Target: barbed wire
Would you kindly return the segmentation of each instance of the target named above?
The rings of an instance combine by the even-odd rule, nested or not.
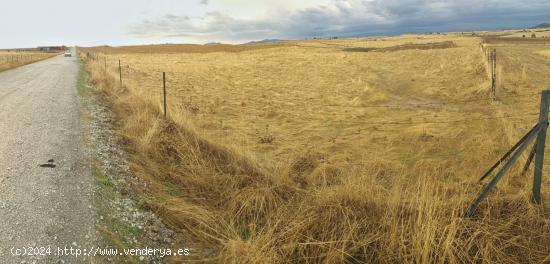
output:
[[[491,116],[464,118],[449,120],[445,120],[441,118],[421,121],[415,120],[411,117],[405,120],[392,121],[374,120],[365,119],[352,122],[348,120],[333,120],[343,125],[364,125],[370,127],[350,128],[345,129],[354,129],[358,131],[341,131],[332,132],[336,137],[357,136],[361,136],[363,131],[372,131],[385,133],[390,132],[394,132],[399,133],[404,131],[400,129],[390,130],[374,126],[372,125],[387,126],[414,125],[441,124],[455,124],[460,123],[467,124],[474,121],[500,120],[505,119],[526,121],[524,119],[539,115],[539,113],[524,113],[526,114],[508,115],[497,117]],[[350,105],[328,104],[320,105],[324,107],[357,108],[372,108],[403,109],[412,107],[431,106],[464,105],[474,103],[492,101],[495,99],[488,97],[481,98],[469,98],[461,100],[451,100],[443,102],[432,102],[410,103],[402,105]],[[537,93],[519,94],[512,94],[495,97],[497,100],[504,99],[512,99],[518,102],[531,100],[531,98],[542,93],[537,91]],[[155,75],[136,69],[128,65],[125,69],[144,76],[146,78],[152,78],[162,80],[162,71],[158,71],[154,73]],[[459,157],[465,154],[462,150],[458,153],[445,155],[429,154],[423,153],[417,157],[421,159],[432,158],[446,158]],[[241,130],[232,128],[210,129],[200,129],[207,132],[216,131],[226,131]],[[188,96],[170,93],[166,94],[171,98],[181,98],[186,99],[194,95],[188,95]],[[369,164],[362,162],[345,163],[345,165],[358,166],[363,166]],[[379,155],[381,151],[366,151],[365,154]],[[416,116],[415,119],[427,119],[434,117],[420,116]],[[163,96],[161,92],[153,92],[154,95]],[[311,48],[329,48],[331,47],[313,46]],[[334,128],[332,127],[321,127],[318,131],[321,129]],[[484,126],[475,126],[484,129],[489,129]],[[218,165],[214,167],[225,167],[225,165]],[[250,130],[249,126],[241,129]],[[163,86],[159,85],[159,91]],[[324,136],[328,139],[331,136]],[[139,79],[143,76],[137,76]],[[444,99],[435,99],[438,100],[446,100]],[[135,79],[136,75],[132,75]],[[535,100],[531,102],[537,103]]]
[[[418,121],[412,121],[410,116],[407,120],[393,121],[388,121],[364,120],[353,122],[346,121],[346,124],[359,124],[380,125],[404,125],[437,124],[447,124],[487,120],[495,120],[505,118],[525,118],[525,117],[538,115],[538,113],[531,114],[529,114],[510,116],[498,117],[490,117],[490,116],[470,118],[466,118],[454,120],[440,120]],[[434,102],[408,103],[400,105],[352,105],[330,104],[321,104],[322,107],[358,108],[374,108],[397,109],[407,109],[411,107],[432,106],[444,106],[464,104],[496,100],[488,97],[484,98],[471,98],[460,100],[453,100],[442,102]],[[499,96],[495,99],[509,99],[526,98],[541,94],[541,92],[536,93],[520,94]],[[162,78],[132,67],[126,64],[123,68],[147,77],[162,79]],[[187,99],[191,97],[179,94],[169,93],[165,94],[170,98]],[[340,115],[344,116],[349,115],[354,115],[351,113],[322,113],[325,115]],[[162,97],[164,93],[158,92],[152,92],[151,94]],[[415,116],[414,118],[428,119],[433,117],[421,116]],[[106,59],[109,58],[103,54],[105,61],[103,62],[109,64],[110,60]],[[101,60],[96,57],[94,60],[101,64]],[[113,67],[107,67],[107,71]],[[338,46],[335,44],[331,44],[331,46]],[[162,72],[158,71],[159,76]],[[334,121],[338,123],[342,121]],[[315,47],[318,48],[325,48],[323,47]]]
[[[459,100],[452,100],[444,102],[436,102],[418,103],[414,103],[410,105],[418,105],[422,106],[427,105],[441,105],[450,104],[467,103],[478,102],[483,101],[494,100],[493,98],[488,97],[484,98],[474,98]],[[363,106],[345,105],[326,105],[324,106],[345,107],[382,108],[387,108],[400,107],[396,105],[377,105],[367,106],[361,105]],[[540,91],[536,93],[527,94],[519,95],[511,95],[499,96],[495,99],[508,98],[512,98],[527,97],[535,95],[540,95]],[[157,78],[157,77],[150,74],[141,70],[134,68],[129,65],[124,65],[125,68],[130,69],[143,75],[152,77]],[[156,74],[158,74],[160,79],[162,78],[160,75],[164,71],[158,70]],[[184,74],[186,73],[171,72],[168,74]],[[327,45],[336,46],[340,45],[334,44],[326,44]],[[100,63],[102,61],[95,59]],[[321,44],[325,44],[325,43],[320,42]],[[119,62],[116,59],[115,62]],[[102,55],[105,56],[105,54]]]
[[[451,100],[443,102],[431,102],[413,103],[409,103],[402,105],[353,105],[331,104],[326,104],[322,106],[327,107],[331,107],[354,108],[386,108],[395,109],[415,107],[430,106],[447,106],[453,104],[455,105],[460,104],[465,104],[481,102],[486,101],[494,101],[495,99],[488,97],[482,98],[472,98],[460,100]],[[496,100],[503,99],[507,99],[511,98],[513,99],[530,97],[542,94],[539,92],[535,93],[497,96]],[[159,77],[150,74],[146,72],[129,67],[133,71],[142,75],[153,78],[161,80],[163,78],[159,76],[162,72],[158,71]],[[170,97],[183,98],[185,97],[178,94],[168,93]],[[168,85],[171,82],[168,80]]]
[[[326,104],[320,104],[316,103],[316,106],[325,107],[331,107],[354,108],[377,108],[400,109],[405,109],[407,110],[412,107],[416,107],[430,105],[447,105],[461,101],[452,101],[454,102],[446,103],[442,102],[438,103],[433,103],[419,104],[415,103],[400,105],[348,105]],[[167,96],[171,98],[184,99],[189,99],[194,95],[175,94],[171,92],[167,92]],[[541,92],[537,93],[518,95],[503,96],[498,98],[517,98],[530,97],[536,95],[540,95]],[[488,98],[482,98],[484,99],[465,100],[461,102],[486,101],[491,101],[494,99]],[[152,92],[162,97],[163,93],[161,92]],[[480,109],[486,109],[486,106],[480,106]],[[294,105],[288,104],[287,106],[296,106]],[[520,101],[528,102],[525,99]],[[470,107],[469,110],[475,110]],[[305,103],[301,105],[309,105]],[[342,113],[343,115],[348,114],[346,113]]]

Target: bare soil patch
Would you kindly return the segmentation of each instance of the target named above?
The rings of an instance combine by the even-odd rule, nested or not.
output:
[[[357,47],[344,49],[344,51],[355,52],[369,52],[373,51],[382,52],[389,52],[405,50],[422,50],[443,49],[454,48],[458,46],[452,41],[445,41],[443,42],[439,42],[419,44],[404,44],[390,47],[382,48],[371,48]]]

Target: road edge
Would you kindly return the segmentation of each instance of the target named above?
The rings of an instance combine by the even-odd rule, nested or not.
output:
[[[137,181],[137,177],[133,176],[128,165],[128,157],[121,144],[121,140],[114,131],[112,114],[105,104],[100,93],[94,90],[88,81],[88,74],[82,61],[75,55],[79,64],[79,71],[77,85],[83,117],[86,123],[85,135],[86,143],[90,149],[91,169],[91,174],[94,178],[94,204],[98,217],[95,227],[98,235],[99,247],[112,249],[116,249],[120,254],[124,249],[141,248],[170,248],[175,236],[175,232],[164,225],[160,219],[153,213],[141,206],[142,202],[136,200],[128,183]],[[94,260],[103,263],[158,263],[164,263],[165,259],[161,256],[120,256],[100,257]]]

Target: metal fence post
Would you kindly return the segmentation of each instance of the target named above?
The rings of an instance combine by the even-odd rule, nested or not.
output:
[[[167,116],[167,102],[166,85],[166,74],[167,73],[163,72],[163,95],[164,99],[163,102],[164,114],[164,118],[168,117]]]
[[[527,135],[526,139],[521,144],[518,149],[516,149],[514,153],[503,167],[484,188],[476,199],[469,207],[466,212],[465,217],[472,217],[474,214],[478,206],[487,196],[492,189],[493,189],[503,176],[511,167],[525,150],[529,145],[532,140],[534,140],[541,130],[541,128],[538,124],[533,131],[532,129]]]
[[[544,160],[544,154],[548,123],[548,115],[550,95],[550,90],[543,90],[541,97],[540,111],[539,122],[540,130],[537,138],[535,160],[534,176],[533,185],[533,202],[539,204],[541,203],[541,198],[540,194],[541,190],[542,173]]]
[[[524,174],[527,173],[527,172],[534,158],[536,151],[537,146],[536,143],[535,143],[531,150],[527,160],[522,171],[522,175],[526,175]]]

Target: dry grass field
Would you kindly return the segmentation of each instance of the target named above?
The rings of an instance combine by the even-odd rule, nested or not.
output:
[[[517,37],[521,37],[525,36],[525,38],[531,38],[533,33],[538,38],[550,38],[550,30],[548,29],[530,29],[523,31],[524,30],[518,31],[507,31],[505,37],[513,37],[511,38]]]
[[[537,122],[540,97],[537,93],[550,86],[548,48],[544,43],[508,44],[488,44],[484,47],[496,47],[498,55],[497,101],[491,101],[489,71],[481,38],[448,34],[328,40],[292,41],[266,45],[220,46],[173,45],[111,48],[107,47],[80,49],[92,85],[102,93],[116,115],[117,128],[132,156],[131,170],[148,186],[133,186],[143,203],[162,217],[164,221],[181,232],[179,242],[194,248],[193,259],[208,262],[233,263],[544,263],[550,262],[550,185],[548,165],[544,170],[543,191],[544,205],[536,206],[529,203],[532,173],[521,175],[521,165],[517,165],[499,184],[472,219],[463,218],[464,211],[482,188],[477,179]],[[168,119],[162,117],[162,72],[166,72],[168,97]],[[122,86],[119,82],[118,60],[122,65]]]
[[[17,67],[35,62],[49,58],[58,54],[59,53],[54,53],[32,52],[16,52],[0,51],[0,72],[9,69]]]

